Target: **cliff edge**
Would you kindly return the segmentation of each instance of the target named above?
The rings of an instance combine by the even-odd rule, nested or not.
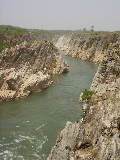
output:
[[[58,52],[56,48],[53,44],[53,43],[47,40],[42,41],[44,42],[38,42],[36,41],[32,44],[25,42],[21,43],[21,44],[14,47],[4,49],[0,54],[1,57],[0,62],[0,101],[13,99],[15,98],[19,98],[27,96],[31,93],[40,91],[45,88],[51,85],[53,83],[50,79],[50,75],[53,74],[58,74],[63,73],[68,71],[68,64],[64,61],[62,57]]]
[[[103,48],[103,43],[101,42],[101,48],[96,48],[93,55],[90,59],[95,61],[99,61],[100,63],[98,70],[95,76],[92,84],[90,90],[95,92],[87,102],[83,106],[84,115],[82,119],[78,122],[73,123],[67,122],[65,127],[59,134],[55,145],[52,149],[50,154],[47,160],[62,160],[60,159],[67,160],[119,160],[120,158],[120,100],[120,54],[119,50],[120,46],[119,36],[116,34],[117,38],[114,43],[109,43],[109,46],[106,47],[102,53],[102,59],[101,56],[101,52]],[[70,47],[71,42],[69,41],[75,42],[75,40],[68,36],[66,41],[62,40],[66,37],[61,37],[61,38],[57,45],[59,48],[61,43],[61,49],[67,50],[67,53],[69,53],[71,46]],[[83,53],[80,54],[85,57],[84,53],[87,51],[83,49]],[[76,44],[76,48],[80,48],[80,44],[78,47]],[[73,55],[77,53],[78,52],[73,52]],[[113,33],[112,38],[113,40],[114,35]],[[79,43],[81,41],[78,37]],[[89,35],[87,39],[90,39]],[[88,59],[87,57],[82,59]],[[97,51],[100,50],[100,53]],[[74,35],[71,36],[74,37]],[[98,59],[97,57],[98,54]]]
[[[60,49],[66,51],[66,55],[69,55],[73,57],[77,57],[83,60],[91,60],[97,62],[101,62],[103,60],[105,53],[109,48],[111,44],[114,44],[119,42],[120,40],[120,34],[118,33],[111,33],[108,32],[104,33],[84,33],[76,34],[64,35],[60,37],[58,41],[57,41],[55,45]],[[115,49],[118,50],[119,50],[119,47]]]

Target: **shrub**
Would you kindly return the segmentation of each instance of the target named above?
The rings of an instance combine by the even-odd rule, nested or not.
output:
[[[110,43],[105,43],[103,47],[103,49],[107,49]]]
[[[85,89],[81,97],[83,99],[81,100],[86,100],[86,101],[90,100],[92,95],[98,93],[95,91],[93,91]]]
[[[118,52],[117,55],[120,56],[120,52]]]

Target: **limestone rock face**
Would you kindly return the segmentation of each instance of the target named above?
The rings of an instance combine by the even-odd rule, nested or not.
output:
[[[76,136],[78,135],[80,124],[78,123],[74,123],[74,124],[70,122],[67,122],[65,128],[59,133],[56,143],[56,145],[52,148],[51,153],[47,159],[48,160],[57,160],[66,159],[66,160],[73,156],[75,154],[72,152],[74,149],[74,145],[76,142]]]
[[[66,127],[60,133],[56,142],[56,144],[53,148],[47,160],[59,159],[70,160],[119,160],[120,158],[120,57],[118,53],[118,48],[120,47],[120,43],[117,39],[116,43],[110,45],[108,50],[104,54],[102,61],[99,66],[98,70],[93,80],[90,90],[98,92],[92,96],[88,103],[84,104],[83,108],[84,112],[84,117],[77,123],[67,123]],[[59,155],[57,158],[57,154]]]
[[[58,52],[54,45],[49,41],[45,40],[47,41],[39,42],[35,41],[31,46],[28,42],[24,42],[21,44],[16,46],[9,49],[6,48],[6,49],[1,52],[0,67],[0,101],[23,97],[28,95],[33,92],[37,92],[51,85],[52,83],[50,80],[50,74],[58,74],[63,73],[68,71],[68,64],[64,61],[62,57]]]
[[[104,55],[107,50],[109,50],[110,45],[114,44],[115,43],[120,40],[120,34],[118,33],[103,33],[99,34],[95,33],[86,33],[88,34],[80,33],[82,34],[77,34],[65,35],[61,36],[55,45],[60,49],[63,50],[65,50],[67,55],[71,55],[73,57],[77,57],[83,60],[92,60],[96,62],[101,62],[103,59]]]

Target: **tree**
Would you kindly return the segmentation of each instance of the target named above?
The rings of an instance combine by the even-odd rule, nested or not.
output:
[[[94,32],[94,26],[91,26],[91,31]]]
[[[83,31],[86,31],[86,28],[83,28]]]

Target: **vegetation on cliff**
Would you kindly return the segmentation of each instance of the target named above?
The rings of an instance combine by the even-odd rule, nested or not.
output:
[[[55,30],[51,30],[35,29],[29,29],[23,28],[7,25],[0,25],[0,52],[6,48],[9,48],[15,46],[15,45],[20,44],[24,41],[29,42],[29,43],[34,41],[35,40],[41,41],[45,39],[47,39],[52,40],[52,39],[55,35],[59,35],[66,34],[70,32],[71,32],[73,31]]]
[[[87,101],[87,102],[91,99],[92,95],[96,94],[97,92],[98,91],[93,91],[85,89],[82,94],[81,97],[81,99]]]
[[[0,25],[0,52],[6,48],[9,48],[21,43],[24,41],[25,41],[29,42],[30,40],[31,39],[32,39],[30,35],[28,30],[26,29],[25,29],[18,27],[14,27],[9,25],[5,26],[7,25]]]

